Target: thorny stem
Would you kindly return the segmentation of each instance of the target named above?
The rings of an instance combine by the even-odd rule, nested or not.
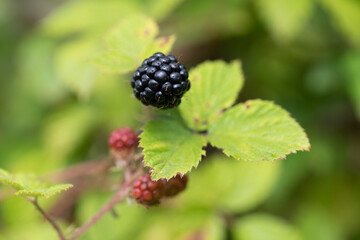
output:
[[[42,215],[52,226],[56,231],[58,235],[61,240],[66,240],[66,239],[61,229],[53,219],[42,209],[38,203],[37,199],[35,198],[28,198],[29,200]]]
[[[115,205],[119,202],[123,200],[124,197],[128,194],[130,187],[138,175],[140,171],[133,172],[129,170],[128,174],[124,174],[125,180],[121,187],[110,201],[100,209],[98,213],[93,216],[90,220],[78,229],[75,233],[69,240],[74,240],[78,238],[85,232],[100,219],[103,215],[109,211],[111,211]]]

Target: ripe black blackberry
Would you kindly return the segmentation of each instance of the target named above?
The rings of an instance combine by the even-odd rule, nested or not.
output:
[[[190,89],[190,82],[188,79],[188,73],[186,68],[172,55],[165,55],[161,52],[157,52],[150,57],[144,60],[142,64],[135,72],[131,81],[131,85],[136,98],[146,105],[151,105],[161,109],[172,108],[178,106],[184,93]]]

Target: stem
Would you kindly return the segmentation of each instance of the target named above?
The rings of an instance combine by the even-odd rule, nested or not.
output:
[[[101,219],[103,215],[109,211],[111,211],[115,205],[119,202],[123,200],[124,197],[128,194],[130,187],[137,176],[139,172],[131,172],[129,177],[125,178],[125,182],[123,183],[121,187],[110,201],[100,209],[98,213],[93,216],[89,221],[79,228],[69,240],[74,240],[78,238],[85,232],[100,219]]]
[[[35,207],[42,215],[52,226],[56,231],[57,232],[60,239],[62,240],[66,240],[66,239],[62,231],[55,221],[42,209],[38,203],[37,199],[35,197],[34,199],[30,198],[29,197],[30,202],[32,202]]]

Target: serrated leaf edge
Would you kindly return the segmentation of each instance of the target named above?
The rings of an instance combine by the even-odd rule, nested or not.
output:
[[[178,174],[180,174],[182,176],[187,174],[187,173],[192,171],[192,169],[197,168],[200,163],[201,162],[203,157],[206,156],[206,152],[204,149],[208,143],[207,138],[202,135],[195,132],[193,132],[188,129],[185,129],[191,133],[191,134],[200,136],[203,141],[203,146],[202,144],[201,151],[200,159],[201,160],[197,161],[197,164],[191,167],[188,171],[184,172],[178,172],[169,177],[159,178],[157,178],[157,176],[160,172],[161,170],[156,172],[155,174],[155,169],[147,165],[148,159],[148,158],[145,154],[143,160],[143,165],[150,168],[150,171],[152,180],[157,180],[164,179],[168,180],[177,175]],[[143,130],[139,136],[139,147],[143,149],[143,151],[145,150],[144,146],[142,144],[142,136],[144,133],[144,131]],[[144,128],[148,123],[148,122],[143,126]],[[187,128],[185,125],[184,128]],[[175,121],[177,120],[171,119]]]
[[[304,129],[296,120],[296,119],[291,116],[291,114],[280,106],[274,103],[274,101],[258,99],[250,99],[252,100],[248,100],[243,103],[238,103],[240,104],[244,104],[245,108],[249,108],[251,103],[256,101],[260,101],[269,103],[276,107],[281,109],[287,116],[299,126],[299,128],[304,135],[308,143],[308,146],[302,146],[302,148],[294,151],[291,151],[278,158],[272,159],[261,159],[253,161],[238,158],[237,156],[227,153],[225,149],[221,148],[219,148],[211,143],[211,142],[208,138],[208,141],[212,146],[217,148],[221,150],[226,156],[231,157],[237,160],[253,162],[267,161],[273,162],[277,160],[285,160],[289,154],[295,154],[298,152],[303,152],[305,151],[310,152],[311,148],[311,145],[308,137]],[[225,110],[222,114],[222,115],[227,112]],[[220,117],[217,119],[220,119],[221,115]],[[237,105],[233,106],[234,107]],[[230,107],[229,110],[231,109]]]
[[[40,196],[48,198],[68,189],[73,187],[73,185],[71,184],[58,184],[60,185],[55,185],[50,187],[39,190],[35,189],[31,190],[32,189],[26,189],[18,190],[16,193],[15,191],[15,195],[20,196],[31,196],[36,197]],[[59,188],[59,189],[49,194],[46,193],[46,191],[48,191],[52,189],[53,188]]]

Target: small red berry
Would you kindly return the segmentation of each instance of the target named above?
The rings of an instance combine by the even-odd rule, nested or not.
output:
[[[182,175],[176,175],[176,176],[168,180],[163,180],[164,190],[165,197],[166,196],[171,197],[176,195],[185,189],[188,181],[188,179],[186,175],[180,176]]]
[[[137,146],[138,142],[137,136],[133,130],[129,127],[123,127],[125,128],[120,128],[112,132],[109,138],[108,142],[110,147],[117,150],[129,149]]]
[[[161,180],[157,181],[152,181],[149,173],[146,173],[148,174],[139,177],[134,183],[132,189],[133,187],[132,194],[133,196],[137,202],[147,206],[155,205],[160,203],[159,201],[160,199],[163,195],[164,191],[163,187],[163,183]]]

